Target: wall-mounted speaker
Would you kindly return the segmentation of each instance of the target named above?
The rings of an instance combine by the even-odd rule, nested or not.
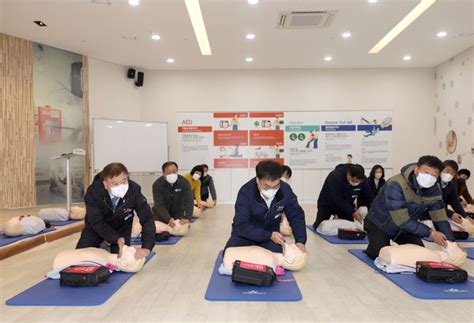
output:
[[[136,86],[138,87],[142,87],[144,83],[144,73],[142,72],[138,72],[137,75],[137,79],[135,83]]]
[[[127,77],[130,79],[134,79],[135,77],[136,70],[132,68],[129,68],[127,72]]]

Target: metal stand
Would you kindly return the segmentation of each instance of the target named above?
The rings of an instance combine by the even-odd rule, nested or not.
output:
[[[77,156],[84,156],[86,152],[82,149],[74,149],[72,153],[68,153],[62,154],[58,156],[51,157],[51,159],[65,159],[66,163],[66,191],[67,205],[67,209],[70,214],[71,211],[71,205],[72,197],[71,182],[70,161],[72,157]]]

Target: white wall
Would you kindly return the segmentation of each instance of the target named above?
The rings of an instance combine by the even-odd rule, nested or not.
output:
[[[474,148],[474,126],[473,122],[474,114],[474,84],[473,80],[474,76],[474,47],[441,64],[435,69],[436,97],[436,101],[434,117],[434,131],[436,143],[436,153],[443,159],[452,159],[457,160],[461,168],[467,168],[474,172],[474,162],[471,148]],[[446,136],[449,130],[455,130],[457,137],[457,145],[456,149],[453,153],[449,153],[446,148]],[[474,180],[471,179],[468,183],[471,192],[474,192]]]
[[[142,92],[144,88],[139,88],[134,85],[134,80],[127,78],[127,68],[116,64],[106,62],[89,57],[89,100],[90,118],[101,118],[131,120],[141,120]],[[146,196],[150,199],[151,195],[151,187],[154,176],[132,176],[141,186]],[[91,129],[91,139],[93,135],[93,129]],[[128,151],[124,147],[124,154]],[[143,156],[137,156],[137,158],[143,158]]]
[[[169,122],[170,159],[176,159],[176,112],[227,111],[305,111],[328,110],[392,110],[394,123],[393,142],[393,163],[395,172],[405,164],[414,161],[422,154],[433,153],[434,147],[432,119],[435,102],[434,69],[326,69],[322,70],[255,70],[233,71],[151,71],[145,72],[145,83],[141,97],[142,109],[141,117],[145,120]],[[215,170],[214,175],[220,201],[233,201],[240,185],[254,174],[253,170]],[[321,185],[328,171],[296,171],[293,180],[293,187],[302,201],[316,201]]]

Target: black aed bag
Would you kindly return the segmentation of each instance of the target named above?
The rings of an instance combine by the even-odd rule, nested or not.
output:
[[[244,283],[250,284],[258,286],[271,286],[273,281],[276,280],[276,275],[272,268],[264,265],[250,263],[237,260],[233,264],[232,279],[233,282]]]
[[[466,231],[458,231],[452,230],[455,240],[465,240],[469,238],[469,233]]]
[[[420,261],[416,261],[416,276],[426,282],[433,283],[461,283],[467,281],[468,275],[466,271],[454,265],[440,262]]]
[[[170,237],[170,233],[166,231],[160,233],[156,233],[155,236],[155,240],[158,242],[160,242],[168,240]]]
[[[65,269],[60,272],[60,285],[63,286],[79,287],[86,286],[96,286],[107,281],[107,280],[110,275],[109,269],[107,267],[98,265],[94,266],[87,266],[79,265],[77,266],[71,266]]]
[[[340,229],[342,228],[338,229],[338,236],[340,239],[347,240],[363,240],[367,234],[363,231],[351,229]]]

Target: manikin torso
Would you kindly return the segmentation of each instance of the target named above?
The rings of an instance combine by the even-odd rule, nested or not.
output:
[[[232,270],[233,264],[236,260],[239,260],[252,263],[266,265],[272,267],[280,266],[289,270],[299,270],[305,266],[307,258],[307,253],[301,252],[295,244],[285,244],[284,253],[275,253],[262,247],[256,246],[232,247],[226,249],[223,260],[223,266],[228,270]]]
[[[410,268],[413,270],[416,266],[416,261],[427,261],[444,262],[458,266],[462,266],[465,262],[467,257],[466,253],[459,248],[455,242],[448,241],[447,247],[441,249],[427,248],[412,244],[388,246],[381,249],[378,257],[375,262],[376,264],[399,266]]]
[[[44,230],[46,227],[45,221],[38,217],[29,215],[27,216],[17,216],[10,219],[3,224],[3,231],[6,236],[12,237],[31,234],[36,234]]]
[[[47,274],[50,278],[58,278],[57,274],[59,271],[72,265],[91,262],[106,265],[111,268],[126,272],[138,272],[143,266],[146,259],[135,260],[135,254],[136,250],[134,247],[124,246],[122,252],[122,256],[119,258],[117,254],[113,254],[103,249],[97,248],[89,248],[68,250],[60,252],[54,259],[53,267],[53,271]]]
[[[38,217],[42,218],[43,220],[54,221],[81,220],[85,218],[86,211],[85,208],[80,207],[76,206],[72,206],[70,214],[67,209],[59,208],[47,208],[43,209],[38,212]]]
[[[175,225],[176,226],[172,227],[160,221],[155,221],[156,233],[169,232],[170,235],[177,236],[182,236],[186,235],[189,229],[190,225],[188,224],[181,224],[181,220],[176,220],[174,221]],[[132,230],[132,238],[138,238],[141,234],[142,228],[139,222],[138,221],[134,223]]]

